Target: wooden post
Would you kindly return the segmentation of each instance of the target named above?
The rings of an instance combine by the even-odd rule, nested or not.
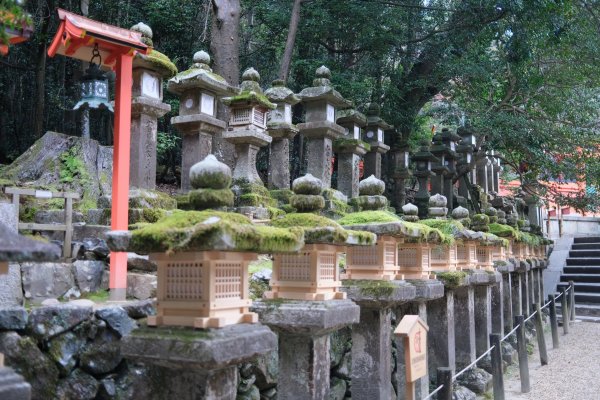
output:
[[[115,107],[114,121],[115,125],[114,134],[113,170],[112,193],[111,230],[128,230],[129,171],[130,163],[130,143],[132,80],[132,62],[133,58],[131,54],[122,54],[117,57],[116,68]],[[127,252],[112,252],[110,258],[110,276],[109,283],[111,300],[118,301],[125,300],[127,284]]]
[[[575,321],[576,317],[575,312],[575,298],[574,285],[574,281],[569,281],[569,299],[570,299],[569,303],[570,309],[569,307],[570,315],[570,319],[571,321]]]
[[[491,353],[491,363],[493,379],[493,396],[494,400],[505,400],[503,374],[503,362],[502,357],[501,338],[501,334],[490,334],[490,344],[494,347]]]
[[[415,389],[415,382],[408,382],[408,380],[405,384],[405,399],[408,400],[416,400]]]
[[[565,335],[569,333],[569,310],[567,302],[567,298],[568,294],[564,288],[562,291],[561,301],[562,323],[563,327],[563,331]]]
[[[556,304],[554,295],[551,294],[547,297],[550,302],[549,309],[550,307],[550,320],[552,336],[553,348],[555,349],[559,348],[558,325],[556,310]]]
[[[452,400],[453,396],[452,377],[452,369],[448,367],[441,367],[437,369],[437,387],[443,384],[443,388],[438,392],[437,400]]]
[[[518,315],[514,317],[515,324],[517,327],[516,333],[517,341],[517,347],[519,363],[520,378],[521,384],[521,392],[526,393],[530,392],[530,383],[528,363],[528,357],[526,345],[525,334],[524,319],[523,315]]]
[[[67,258],[71,257],[72,250],[71,245],[73,229],[72,223],[72,219],[73,199],[69,196],[65,196],[65,231],[63,251],[63,257]]]
[[[540,305],[536,303],[531,306],[535,309],[535,315],[534,319],[536,330],[536,334],[537,338],[541,364],[542,366],[548,364],[548,357],[546,344],[543,330],[542,315]]]

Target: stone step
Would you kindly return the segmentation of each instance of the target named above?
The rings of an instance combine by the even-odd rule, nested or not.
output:
[[[575,293],[580,292],[600,293],[600,283],[577,282],[574,282],[575,288]],[[567,287],[568,287],[568,282],[563,282],[558,283],[557,288],[560,292],[561,291]]]
[[[600,306],[600,293],[582,292],[577,292],[576,290],[575,295],[575,302],[576,304],[581,302],[584,303],[599,304]]]
[[[564,266],[563,273],[566,274],[599,274],[600,276],[600,265],[595,265],[591,266],[585,265],[569,265],[565,267]]]
[[[600,251],[600,243],[575,243],[571,246],[571,250],[592,250],[599,249]]]
[[[572,258],[600,258],[600,249],[594,250],[574,250],[572,249],[569,253],[569,257]]]
[[[572,274],[566,273],[561,274],[561,281],[567,282],[570,281],[579,282],[600,283],[600,274],[596,274],[576,273]]]
[[[600,257],[581,257],[579,258],[567,258],[566,260],[566,264],[567,266],[574,265],[595,266],[600,266]]]
[[[600,243],[600,237],[595,237],[591,236],[589,237],[578,237],[574,238],[574,243],[578,244],[583,243]]]
[[[600,305],[594,304],[579,303],[578,305],[576,302],[576,309],[575,307],[577,317],[581,316],[598,317],[600,318]],[[557,308],[557,313],[560,308],[558,305]],[[557,303],[557,305],[559,304],[561,303]]]

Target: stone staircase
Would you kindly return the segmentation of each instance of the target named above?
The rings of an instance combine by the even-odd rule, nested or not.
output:
[[[578,319],[593,322],[600,322],[600,237],[579,237],[574,239],[573,243],[557,288],[558,291],[562,290],[567,287],[569,281],[573,281],[575,286],[575,300],[576,306],[575,310]]]

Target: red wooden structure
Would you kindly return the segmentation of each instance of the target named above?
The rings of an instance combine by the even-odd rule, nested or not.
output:
[[[130,146],[132,67],[133,58],[137,51],[147,55],[151,49],[141,41],[141,34],[136,32],[92,20],[58,8],[58,15],[61,22],[57,32],[48,50],[48,55],[52,57],[58,54],[86,61],[90,61],[96,43],[102,59],[102,66],[112,68],[116,73],[116,83],[114,124],[114,139],[111,230],[128,230],[129,171],[130,161]],[[127,254],[123,252],[112,252],[110,259],[110,278],[111,300],[124,300],[127,286]]]
[[[0,13],[0,29],[3,29],[8,39],[8,43],[4,43],[0,42],[0,56],[8,55],[9,45],[20,43],[28,40],[33,33],[33,26],[28,24],[27,18],[23,18],[22,20],[17,20],[14,14],[5,11]]]

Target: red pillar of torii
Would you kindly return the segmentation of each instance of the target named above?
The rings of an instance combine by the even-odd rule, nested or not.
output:
[[[116,83],[114,123],[114,140],[112,194],[111,230],[128,230],[129,171],[130,163],[130,144],[132,72],[133,58],[137,51],[146,55],[151,49],[141,41],[140,33],[95,21],[58,8],[60,26],[47,52],[50,57],[59,54],[90,62],[96,43],[101,56],[103,65],[114,69],[116,73]],[[127,284],[127,252],[112,252],[110,258],[110,300],[125,300]]]

